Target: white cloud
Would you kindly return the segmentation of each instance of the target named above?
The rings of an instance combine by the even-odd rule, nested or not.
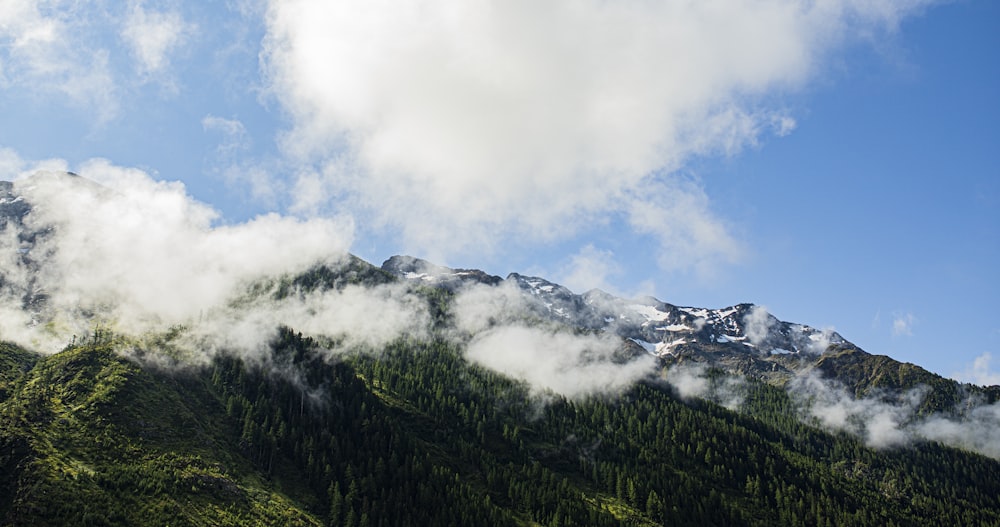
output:
[[[859,398],[852,397],[841,383],[821,378],[815,371],[794,378],[787,386],[789,395],[803,408],[806,414],[823,426],[835,430],[848,432],[862,438],[870,447],[879,448],[909,445],[916,440],[938,441],[953,447],[962,448],[1000,459],[1000,437],[995,433],[1000,427],[1000,403],[986,404],[974,397],[940,413],[918,416],[918,409],[930,390],[925,386],[919,386],[900,395],[894,395],[890,392]]]
[[[926,419],[916,425],[917,432],[921,437],[978,452],[996,459],[1000,459],[1000,437],[996,434],[1000,427],[1000,403],[995,403],[991,405],[976,405],[960,419],[952,418],[936,415]]]
[[[916,317],[911,313],[895,313],[894,316],[892,326],[892,337],[907,336],[913,336],[913,328],[917,321]]]
[[[561,271],[558,281],[567,288],[578,293],[582,293],[596,288],[614,294],[618,294],[615,288],[608,281],[608,277],[621,274],[621,268],[616,261],[614,255],[611,251],[597,249],[593,244],[587,244],[579,252],[571,257],[568,266]]]
[[[86,29],[92,13],[87,12],[87,5],[65,0],[6,0],[0,9],[0,88],[7,89],[16,88],[34,96],[55,93],[78,106],[92,109],[99,121],[107,121],[119,112],[118,91],[114,81],[107,50],[94,46],[87,37],[92,36]]]
[[[795,378],[789,385],[789,393],[798,401],[805,404],[806,412],[824,426],[835,430],[846,431],[863,438],[870,447],[882,448],[907,444],[913,438],[904,426],[913,418],[917,406],[926,392],[918,390],[912,391],[898,404],[891,404],[875,398],[855,399],[840,384],[822,379],[818,374],[812,373]]]
[[[670,384],[682,398],[701,398],[713,401],[732,410],[737,410],[742,405],[745,394],[745,379],[734,375],[712,375],[707,365],[700,363],[687,363],[673,364],[663,372],[663,380]]]
[[[613,394],[627,388],[641,378],[648,376],[653,372],[655,359],[648,355],[642,355],[624,363],[616,362],[613,355],[622,345],[622,340],[607,336],[582,335],[536,327],[512,325],[491,328],[475,336],[469,344],[466,355],[469,359],[489,368],[528,382],[536,391],[551,390],[570,398],[598,394]]]
[[[1000,385],[1000,372],[995,371],[992,366],[993,356],[990,352],[986,352],[976,357],[971,365],[966,368],[963,372],[952,375],[952,377],[958,380],[984,386],[996,385]]]
[[[207,115],[202,120],[203,130],[219,135],[221,139],[215,150],[214,158],[211,162],[211,169],[220,175],[231,188],[246,190],[251,198],[261,203],[272,204],[276,203],[280,194],[285,190],[283,183],[273,175],[275,162],[253,158],[252,153],[253,142],[244,124],[239,119],[229,119],[213,115]]]
[[[59,171],[64,172],[68,171],[68,163],[64,160],[54,158],[40,161],[23,159],[18,152],[9,148],[0,148],[0,180],[5,181],[12,181],[24,178],[39,171]]]
[[[530,311],[529,299],[517,285],[506,280],[495,287],[477,284],[462,289],[454,299],[452,311],[455,317],[454,324],[460,339],[486,331],[494,327],[523,323],[525,318]]]
[[[49,106],[67,107],[86,112],[101,126],[119,116],[137,93],[137,89],[151,81],[173,93],[178,89],[171,71],[171,60],[195,32],[196,27],[183,18],[179,10],[146,7],[153,2],[136,0],[111,2],[102,1],[82,2],[71,0],[4,0],[0,6],[0,90]]]
[[[177,12],[162,12],[145,10],[142,2],[132,2],[131,8],[125,19],[121,32],[121,36],[128,46],[136,62],[138,73],[145,78],[162,75],[170,64],[170,53],[183,44],[188,35],[194,28]]]
[[[202,126],[207,131],[215,131],[221,133],[226,140],[219,147],[225,150],[239,150],[245,147],[247,140],[247,132],[245,127],[241,121],[237,119],[228,119],[212,115],[206,115],[202,120]]]
[[[29,254],[41,264],[35,282],[22,280],[21,289],[38,288],[49,297],[39,320],[47,323],[28,345],[43,345],[40,339],[50,338],[49,345],[64,345],[72,334],[84,334],[95,321],[114,325],[117,330],[131,334],[162,330],[171,325],[189,323],[226,302],[252,279],[302,271],[318,262],[342,259],[350,244],[354,225],[347,219],[302,220],[270,214],[236,225],[216,225],[218,212],[188,196],[183,185],[177,182],[157,182],[139,170],[119,167],[101,159],[88,161],[76,170],[90,180],[51,172],[16,181],[16,190],[37,206],[24,218],[26,228],[34,230],[53,225],[52,234],[40,238]],[[0,338],[23,337],[17,321],[2,320]],[[7,236],[1,249],[7,255],[18,252],[17,238]],[[1,303],[19,309],[20,295],[7,295]],[[13,276],[3,269],[8,281]]]
[[[346,198],[376,226],[388,226],[399,232],[409,251],[483,250],[513,237],[536,242],[565,237],[614,216],[660,243],[660,263],[664,268],[709,270],[713,264],[731,262],[742,253],[726,225],[712,211],[700,185],[670,175],[694,156],[735,152],[770,135],[784,135],[794,127],[794,120],[768,99],[775,94],[798,88],[815,73],[825,54],[851,35],[883,31],[923,2],[891,2],[767,0],[751,4],[710,2],[664,3],[632,1],[539,2],[474,0],[457,4],[438,0],[409,4],[380,0],[270,1],[263,54],[270,89],[294,119],[283,141],[285,152],[316,168],[300,188],[314,190],[317,173],[325,187],[322,194]],[[315,207],[315,194],[303,194],[301,198]]]
[[[754,306],[744,318],[746,335],[750,342],[756,346],[760,346],[768,336],[772,327],[778,323],[777,319],[770,314],[765,306]],[[772,350],[767,349],[762,351],[768,352]]]
[[[341,289],[322,291],[303,292],[277,300],[266,294],[235,306],[217,306],[200,317],[181,338],[184,349],[197,351],[191,359],[208,358],[221,351],[237,352],[249,357],[267,359],[267,346],[279,326],[285,326],[314,337],[321,336],[336,340],[334,348],[316,350],[331,355],[346,350],[378,351],[394,340],[403,337],[421,339],[427,337],[430,324],[430,315],[425,301],[411,294],[404,284],[388,284],[376,286],[349,285]]]
[[[709,395],[710,385],[710,380],[707,375],[707,366],[696,364],[677,366],[667,369],[664,373],[664,378],[677,392],[683,398],[705,398]]]
[[[708,197],[699,185],[689,181],[683,182],[676,178],[671,178],[670,186],[651,189],[640,195],[632,196],[627,220],[635,231],[653,236],[659,243],[658,265],[665,270],[693,270],[699,277],[711,277],[720,264],[734,263],[739,260],[745,250],[731,234],[728,227],[710,210]]]
[[[646,354],[629,358],[618,356],[624,345],[622,339],[609,335],[575,334],[566,329],[544,325],[533,313],[533,305],[538,302],[509,280],[494,286],[476,284],[463,289],[455,296],[451,311],[454,316],[454,332],[451,339],[466,347],[467,359],[489,368],[529,383],[536,392],[550,390],[568,397],[579,397],[596,394],[613,394],[629,387],[636,381],[653,373],[656,359]]]

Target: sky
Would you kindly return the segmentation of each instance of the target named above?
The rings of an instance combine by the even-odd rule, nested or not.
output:
[[[199,228],[230,227],[237,242],[256,226],[270,225],[274,234],[305,225],[305,240],[329,240],[376,264],[400,252],[503,276],[512,271],[546,277],[581,293],[594,287],[625,296],[650,295],[674,304],[712,308],[753,301],[781,319],[834,330],[864,349],[977,384],[1000,384],[1000,322],[993,307],[1000,291],[1000,5],[993,1],[855,0],[721,2],[423,0],[418,2],[231,0],[225,2],[0,0],[0,180],[18,179],[41,169],[71,170],[101,182],[141,180],[183,189],[203,218]]]

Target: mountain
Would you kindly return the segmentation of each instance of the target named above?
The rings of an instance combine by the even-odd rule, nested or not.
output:
[[[496,286],[506,283],[512,284],[530,298],[533,310],[545,318],[574,327],[610,332],[632,340],[660,357],[678,356],[688,349],[713,344],[732,353],[752,352],[762,356],[815,354],[824,352],[828,346],[854,347],[837,333],[781,321],[752,304],[743,304],[721,309],[711,309],[675,306],[650,297],[631,300],[619,298],[596,289],[579,296],[560,285],[542,278],[510,273],[505,280],[478,270],[455,270],[408,256],[394,256],[383,263],[382,269],[404,279],[451,290],[472,284]]]
[[[165,311],[146,310],[136,326],[125,323],[131,311],[146,307],[121,288],[80,310],[59,289],[56,252],[64,249],[59,224],[45,223],[45,179],[0,185],[0,298],[5,315],[0,341],[0,525],[853,525],[1000,525],[1000,446],[996,440],[999,388],[964,385],[909,364],[867,353],[836,333],[780,320],[752,303],[717,309],[676,306],[653,298],[625,299],[597,290],[580,294],[540,277],[511,273],[505,278],[473,269],[453,269],[409,256],[395,256],[377,266],[351,255],[339,255],[285,272],[243,279],[223,304],[185,312],[184,321],[161,328],[149,323]],[[84,201],[114,196],[88,182],[71,179]],[[67,316],[86,326],[91,330],[67,335]],[[37,343],[59,342],[55,350]]]
[[[220,355],[208,366],[173,371],[117,353],[111,343],[98,340],[45,357],[4,345],[0,351],[10,388],[0,405],[0,525],[478,525],[915,525],[938,524],[993,525],[1000,521],[1000,462],[933,443],[903,449],[873,450],[847,435],[833,435],[799,423],[785,392],[759,382],[748,387],[749,416],[704,402],[680,400],[665,384],[642,382],[616,399],[598,397],[577,401],[551,396],[542,404],[522,385],[465,361],[458,350],[443,344],[394,344],[378,355],[346,355],[337,363],[326,362],[313,343],[286,329],[269,344],[270,360],[260,363]]]
[[[941,377],[912,364],[898,362],[888,357],[868,354],[834,331],[817,329],[806,325],[779,320],[761,307],[745,303],[719,309],[676,306],[653,298],[623,299],[598,290],[592,290],[580,295],[546,279],[511,273],[504,279],[476,270],[455,270],[409,256],[395,256],[383,262],[382,270],[409,281],[452,291],[472,285],[515,288],[527,299],[528,309],[538,318],[572,327],[613,334],[636,344],[660,359],[661,366],[696,363],[714,367],[726,372],[782,386],[803,372],[814,371],[841,383],[859,397],[882,390],[902,390],[919,386],[932,387],[925,411],[950,409],[971,395],[983,396],[989,404],[1000,400],[1000,387],[977,387]]]

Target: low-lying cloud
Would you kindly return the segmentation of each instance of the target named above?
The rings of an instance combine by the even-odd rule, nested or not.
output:
[[[270,214],[237,225],[214,225],[219,216],[213,209],[190,198],[180,183],[154,181],[141,171],[114,166],[103,160],[92,161],[79,168],[85,178],[46,173],[17,183],[17,190],[36,206],[24,219],[26,230],[39,231],[52,227],[51,235],[42,236],[29,255],[39,262],[38,276],[54,315],[71,315],[75,311],[106,312],[118,325],[139,329],[181,324],[199,313],[223,303],[241,284],[270,275],[301,272],[320,261],[343,258],[351,242],[352,228],[350,222],[327,219],[306,221]]]
[[[622,391],[654,371],[655,359],[648,355],[640,355],[624,363],[615,357],[623,345],[622,339],[604,335],[581,335],[551,328],[511,325],[496,327],[479,333],[468,343],[467,358],[486,367],[527,382],[537,391],[549,390],[571,398],[597,394],[611,394]]]
[[[276,299],[271,290],[235,305],[220,306],[203,315],[187,329],[175,343],[183,350],[198,350],[196,354],[188,353],[188,360],[206,359],[223,352],[240,353],[245,357],[267,361],[269,357],[268,346],[280,326],[289,327],[306,335],[323,338],[315,351],[331,357],[346,350],[376,353],[390,343],[402,337],[424,339],[429,338],[430,316],[426,302],[413,294],[403,283],[372,286],[349,285],[339,289],[306,292]]]
[[[281,324],[314,335],[330,336],[345,345],[377,347],[402,335],[425,336],[430,324],[427,305],[399,284],[368,287],[351,285],[334,290],[296,291],[281,298],[273,285],[323,264],[335,270],[346,263],[354,226],[349,218],[301,220],[272,214],[234,225],[219,224],[216,211],[190,197],[180,183],[155,181],[139,170],[116,167],[103,160],[93,160],[78,169],[87,178],[58,173],[42,173],[15,181],[15,192],[34,206],[19,226],[12,221],[0,235],[0,256],[3,260],[0,284],[0,338],[50,352],[90,333],[95,326],[138,338],[179,327],[186,328],[180,340],[203,352],[224,349],[252,352],[264,347]],[[23,237],[34,232],[34,242]]]
[[[731,410],[738,410],[743,403],[745,396],[745,379],[732,375],[710,375],[709,367],[701,363],[681,363],[669,367],[663,373],[663,378],[683,399],[696,398],[707,399],[723,406]]]
[[[906,446],[920,440],[935,441],[1000,459],[1000,439],[995,432],[1000,429],[1000,403],[987,404],[972,398],[955,408],[953,412],[946,414],[919,415],[918,410],[929,390],[925,387],[918,387],[901,394],[883,393],[856,399],[842,385],[811,372],[797,377],[788,385],[788,392],[803,409],[805,417],[831,430],[848,432],[864,440],[867,445],[876,448]]]
[[[622,391],[639,380],[654,373],[656,360],[650,355],[627,356],[624,349],[625,344],[621,338],[608,334],[574,333],[571,329],[546,322],[537,315],[545,311],[537,301],[511,282],[503,282],[497,286],[473,285],[465,288],[456,295],[453,305],[454,334],[452,338],[466,347],[466,357],[473,362],[529,383],[536,392],[552,391],[571,398],[597,394],[612,394]]]
[[[754,346],[761,346],[769,335],[772,328],[778,324],[778,320],[770,314],[765,306],[754,306],[744,317],[745,332],[748,339]]]
[[[14,191],[33,206],[29,212],[0,231],[0,312],[0,338],[50,353],[91,334],[96,326],[126,337],[144,350],[146,360],[157,361],[156,345],[169,347],[172,358],[196,364],[224,351],[267,361],[267,347],[281,325],[324,340],[319,353],[336,353],[344,349],[378,350],[399,337],[431,338],[431,317],[427,301],[414,293],[406,282],[306,290],[289,286],[292,278],[324,265],[335,270],[348,262],[353,225],[349,218],[302,220],[269,214],[237,225],[219,225],[216,211],[190,197],[181,183],[155,181],[142,171],[114,166],[103,160],[93,160],[80,167],[81,177],[61,172],[43,172],[15,181]],[[579,334],[539,323],[536,302],[511,282],[495,286],[478,285],[463,289],[453,300],[453,325],[446,335],[465,346],[469,360],[526,381],[540,392],[550,390],[569,397],[619,391],[652,372],[655,359],[645,354],[625,360],[622,339],[606,335]]]

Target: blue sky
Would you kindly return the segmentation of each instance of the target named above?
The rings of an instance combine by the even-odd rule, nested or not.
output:
[[[887,2],[765,0],[751,8],[727,3],[557,2],[352,2],[235,0],[215,3],[172,1],[87,2],[11,0],[0,15],[0,179],[17,178],[44,167],[98,171],[107,166],[135,168],[156,181],[182,181],[191,197],[220,211],[220,224],[238,224],[268,212],[308,219],[336,217],[351,228],[351,250],[376,264],[395,253],[409,253],[458,267],[477,267],[502,276],[511,271],[543,275],[581,292],[596,286],[623,295],[651,294],[673,304],[713,307],[749,301],[763,305],[781,319],[832,328],[871,353],[887,354],[966,381],[1000,383],[1000,326],[993,309],[1000,287],[1000,6],[990,1]]]

